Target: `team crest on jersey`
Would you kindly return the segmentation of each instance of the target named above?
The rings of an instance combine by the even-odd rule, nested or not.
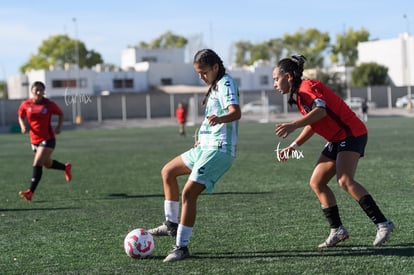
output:
[[[43,107],[41,111],[41,114],[47,114],[47,108],[45,107]]]

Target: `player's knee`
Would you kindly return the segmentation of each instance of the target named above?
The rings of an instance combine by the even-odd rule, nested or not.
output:
[[[348,191],[353,184],[353,180],[350,177],[346,176],[340,176],[342,177],[338,177],[337,180],[338,184],[343,190]]]
[[[169,168],[167,165],[165,166],[161,169],[161,175],[163,179],[169,179],[167,178],[171,177],[171,169],[169,169]]]
[[[320,191],[320,184],[321,186],[320,182],[316,181],[312,179],[309,182],[309,184],[311,188],[314,192],[316,192]]]

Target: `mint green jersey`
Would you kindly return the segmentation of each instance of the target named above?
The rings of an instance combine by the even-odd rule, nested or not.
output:
[[[239,106],[239,93],[237,85],[234,79],[226,74],[217,82],[217,89],[212,89],[208,98],[205,111],[205,117],[198,132],[198,140],[202,150],[218,150],[222,152],[231,154],[232,156],[236,156],[236,149],[238,134],[238,120],[227,123],[218,124],[214,126],[209,125],[207,117],[214,115],[219,117],[228,113],[228,106],[234,104]]]

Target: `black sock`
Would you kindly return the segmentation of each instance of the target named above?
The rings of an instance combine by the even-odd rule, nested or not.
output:
[[[339,213],[339,210],[336,204],[335,206],[334,206],[327,208],[322,208],[323,213],[329,224],[330,224],[330,228],[337,228],[341,226],[342,224]]]
[[[50,168],[50,169],[65,170],[66,167],[65,164],[59,162],[55,160],[53,160],[52,165]]]
[[[387,221],[387,220],[373,199],[371,195],[368,194],[361,198],[358,203],[370,219],[376,224],[381,223]]]
[[[33,168],[33,172],[30,187],[31,192],[34,193],[40,180],[42,176],[42,166],[34,166]]]

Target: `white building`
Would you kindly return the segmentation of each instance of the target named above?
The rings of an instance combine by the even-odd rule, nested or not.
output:
[[[406,33],[402,33],[398,38],[363,42],[358,44],[358,64],[371,62],[375,62],[388,68],[388,73],[391,83],[396,86],[410,86],[414,85],[414,37]]]
[[[143,62],[157,63],[170,64],[184,64],[185,56],[185,48],[152,49],[130,47],[122,51],[121,58],[121,69],[127,70],[135,67],[135,64]]]
[[[106,71],[102,71],[98,68],[90,69],[82,69],[78,70],[74,68],[69,68],[66,70],[59,69],[47,70],[34,70],[30,71],[25,74],[18,75],[8,78],[7,82],[9,94],[9,99],[18,99],[30,97],[30,86],[33,82],[38,81],[45,83],[46,87],[46,95],[49,97],[55,97],[79,95],[95,95],[100,94],[105,91],[110,91],[111,93],[124,92],[143,92],[148,90],[148,80],[146,72],[126,71],[118,70]]]
[[[251,66],[237,67],[231,67],[226,70],[238,83],[239,89],[244,90],[266,90],[273,89],[272,71],[275,67],[268,62],[260,60],[256,62]]]

